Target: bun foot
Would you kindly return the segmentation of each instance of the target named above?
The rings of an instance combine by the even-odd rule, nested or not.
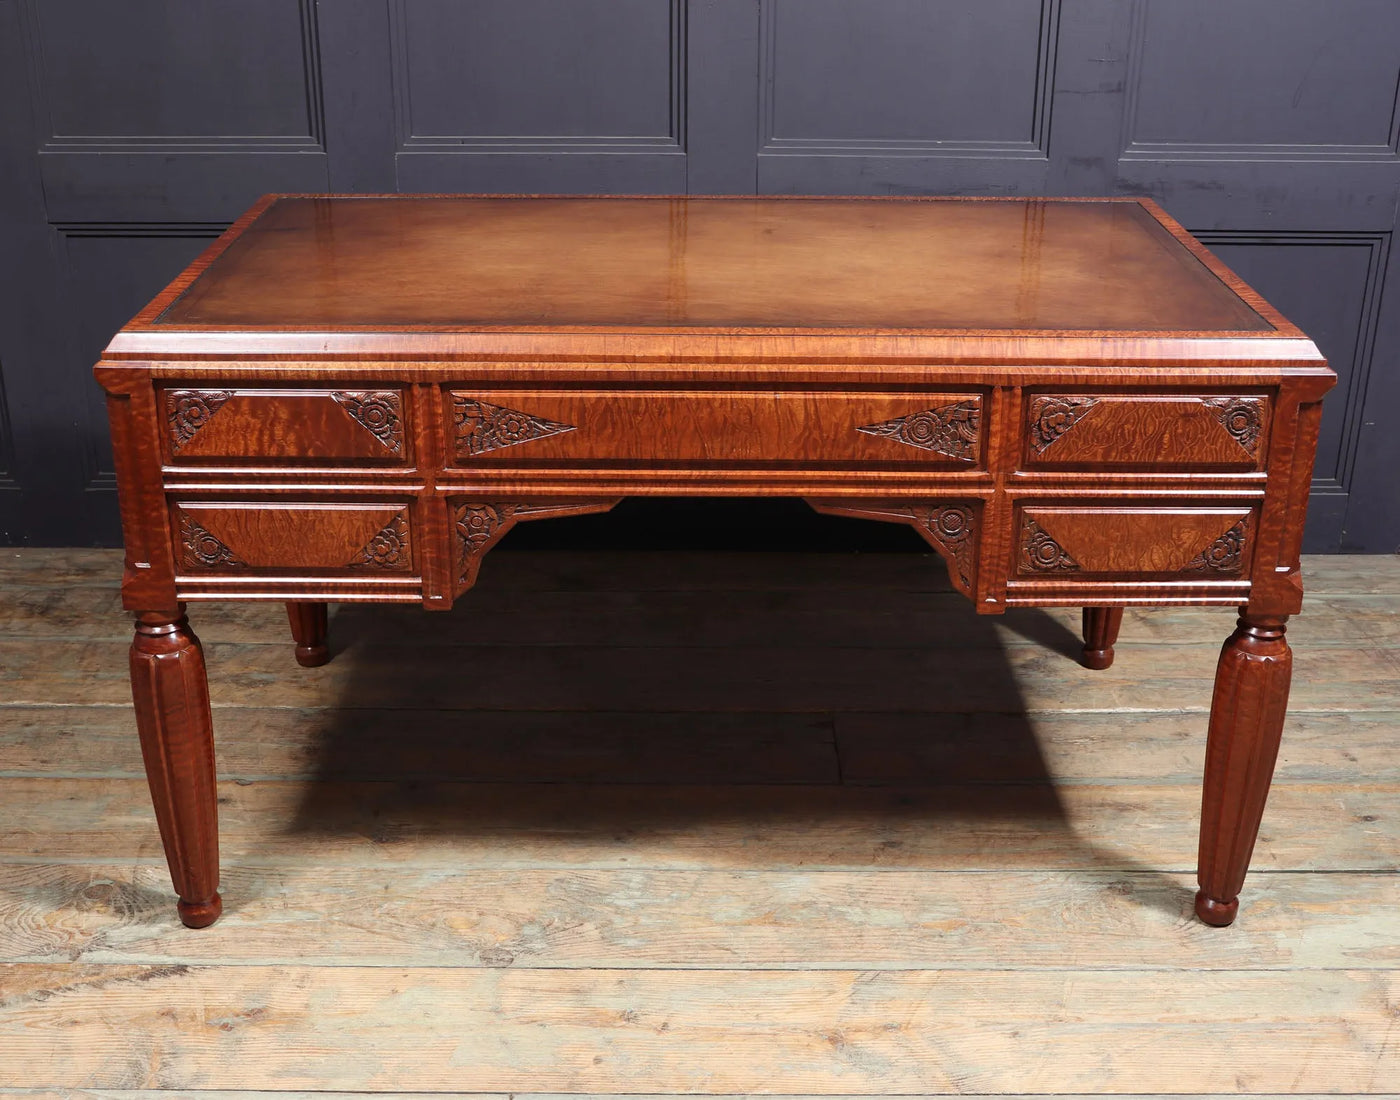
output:
[[[327,643],[328,609],[325,602],[290,602],[286,605],[293,636],[296,643],[295,660],[302,667],[318,667],[328,662],[330,655]]]
[[[1226,903],[1208,896],[1202,891],[1198,891],[1195,900],[1195,911],[1200,920],[1209,926],[1222,927],[1230,925],[1236,918],[1239,906],[1238,896]]]
[[[1103,670],[1112,666],[1114,659],[1114,650],[1111,646],[1104,649],[1084,649],[1082,655],[1082,663],[1084,667],[1093,670]]]
[[[1124,609],[1120,607],[1084,607],[1082,619],[1085,643],[1081,658],[1082,666],[1092,670],[1103,670],[1112,666],[1114,659],[1114,647],[1120,630]]]
[[[323,645],[298,645],[295,650],[295,660],[300,666],[309,668],[321,666],[328,662],[330,656],[328,646]]]
[[[178,902],[177,907],[180,919],[185,926],[194,929],[205,928],[215,923],[222,914],[222,900],[220,894],[216,893],[209,900],[198,902],[188,902],[182,899]]]

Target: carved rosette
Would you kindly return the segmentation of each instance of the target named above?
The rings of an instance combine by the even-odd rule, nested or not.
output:
[[[1248,532],[1248,520],[1242,519],[1203,550],[1183,568],[1183,572],[1213,573],[1227,575],[1238,575],[1241,571],[1243,554]]]
[[[1263,400],[1259,398],[1237,397],[1203,398],[1203,403],[1212,410],[1215,416],[1235,441],[1252,456],[1257,453],[1262,427],[1262,412]]]
[[[1042,453],[1083,418],[1098,402],[1094,397],[1061,396],[1038,396],[1032,399],[1029,416],[1031,446],[1037,454]]]
[[[403,443],[401,398],[397,391],[333,391],[331,397],[353,419],[378,439],[388,450],[397,455],[402,453]]]
[[[409,552],[409,530],[405,513],[399,512],[347,564],[351,567],[393,568],[406,558]]]
[[[474,503],[457,506],[454,515],[454,526],[458,550],[459,566],[458,573],[459,585],[468,586],[474,583],[481,557],[513,523],[517,505],[506,503]]]
[[[907,524],[915,529],[946,561],[953,585],[970,597],[975,576],[982,503],[976,502],[906,504],[893,501],[870,500],[864,501],[808,499],[808,503],[819,513]]]
[[[942,550],[955,571],[961,590],[970,591],[976,555],[976,514],[971,506],[966,504],[949,504],[920,510],[918,524]]]
[[[240,566],[244,565],[228,547],[189,516],[182,513],[180,517],[180,531],[183,564],[192,569],[196,567]]]
[[[576,430],[576,426],[562,423],[455,394],[453,401],[455,433],[455,454],[459,459],[525,443],[530,441]]]
[[[166,412],[173,453],[177,452],[205,426],[214,415],[234,394],[230,391],[168,390],[166,394]]]
[[[1070,555],[1042,528],[1032,519],[1026,518],[1023,525],[1021,555],[1023,563],[1032,570],[1042,572],[1074,571],[1080,568],[1079,563]]]
[[[980,405],[973,401],[964,401],[911,414],[876,424],[861,426],[855,430],[863,433],[888,438],[907,445],[936,452],[964,461],[976,461],[980,430]]]

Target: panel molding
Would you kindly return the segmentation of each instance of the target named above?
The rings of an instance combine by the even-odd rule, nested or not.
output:
[[[1391,232],[1229,231],[1192,230],[1193,234],[1210,248],[1219,245],[1250,246],[1363,246],[1369,249],[1367,269],[1349,373],[1350,382],[1342,418],[1336,476],[1314,477],[1311,484],[1313,493],[1347,494],[1353,481],[1366,394],[1374,361],[1391,239]]]
[[[657,135],[535,135],[420,134],[413,131],[411,81],[408,45],[406,0],[389,0],[391,75],[397,153],[429,151],[468,154],[629,154],[684,153],[686,145],[686,32],[688,0],[669,0],[670,30],[669,87],[669,133]]]
[[[63,239],[105,239],[120,238],[137,239],[168,238],[213,240],[228,228],[229,222],[53,222],[50,227]],[[116,493],[115,470],[104,467],[93,432],[83,430],[80,434],[80,483],[82,492]],[[105,407],[95,406],[93,402],[101,395],[95,384],[82,386],[83,408],[88,422],[94,424],[106,423]],[[64,292],[70,312],[75,306],[71,286],[65,285]],[[70,351],[77,367],[78,348]],[[67,284],[67,270],[65,265],[64,277]]]
[[[1400,82],[1398,78],[1391,106],[1388,140],[1385,144],[1363,145],[1296,143],[1195,143],[1138,141],[1136,136],[1147,35],[1148,0],[1128,0],[1131,6],[1127,71],[1119,159],[1145,161],[1295,161],[1392,162],[1400,159]]]
[[[0,359],[0,492],[16,491],[20,488],[16,478],[14,464],[14,445],[13,427],[9,412],[4,381],[4,362]]]
[[[55,133],[43,66],[44,46],[35,7],[41,0],[20,0],[21,25],[25,40],[36,132],[45,136],[39,145],[39,153],[160,153],[226,150],[245,152],[324,152],[325,113],[320,71],[320,45],[316,0],[297,0],[300,23],[307,133],[303,135],[60,135]]]
[[[780,137],[775,134],[776,0],[760,0],[759,67],[759,155],[813,156],[954,157],[1048,160],[1062,0],[1041,0],[1036,74],[1034,84],[1030,140],[1017,142],[968,140]]]

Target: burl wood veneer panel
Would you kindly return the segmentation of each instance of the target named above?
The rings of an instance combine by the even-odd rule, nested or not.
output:
[[[1026,445],[1024,459],[1026,467],[1071,467],[1102,468],[1149,467],[1259,469],[1265,452],[1270,400],[1265,395],[1128,395],[1093,393],[1043,393],[1028,395],[1026,405]]]
[[[1025,506],[1020,510],[1015,530],[1016,550],[1014,573],[1021,577],[1066,578],[1084,576],[1239,578],[1248,573],[1255,515],[1249,507],[1217,508],[1077,506]]]
[[[454,465],[513,464],[802,463],[894,463],[974,469],[983,465],[985,429],[982,394],[974,392],[873,393],[664,391],[518,390],[454,388],[445,395],[447,450]]]
[[[406,503],[362,504],[320,504],[180,502],[171,507],[176,556],[180,572],[187,575],[287,570],[365,574],[406,573],[413,569],[410,508]]]
[[[405,464],[411,458],[404,393],[397,387],[330,389],[171,388],[161,391],[159,404],[164,416],[163,450],[167,463],[176,464],[218,460],[237,463],[266,459],[387,464]]]

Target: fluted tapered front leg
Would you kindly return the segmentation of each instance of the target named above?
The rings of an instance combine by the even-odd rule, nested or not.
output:
[[[1114,649],[1125,610],[1120,607],[1084,607],[1082,616],[1084,643],[1082,662],[1086,668],[1098,670],[1106,669],[1112,665],[1114,658]]]
[[[183,924],[195,929],[215,923],[221,912],[216,791],[211,715],[204,658],[199,640],[190,629],[182,605],[175,610],[139,612],[130,657],[130,670],[140,742],[159,829],[178,900],[178,911]]]
[[[1200,836],[1196,914],[1206,923],[1219,926],[1231,924],[1238,911],[1238,898],[1255,844],[1278,753],[1290,686],[1292,653],[1285,639],[1286,616],[1250,616],[1246,610],[1223,648],[1217,668],[1208,735]]]
[[[327,604],[323,602],[288,602],[286,606],[292,633],[296,644],[295,657],[298,664],[304,667],[316,667],[325,664],[330,658],[327,644],[328,622]]]

